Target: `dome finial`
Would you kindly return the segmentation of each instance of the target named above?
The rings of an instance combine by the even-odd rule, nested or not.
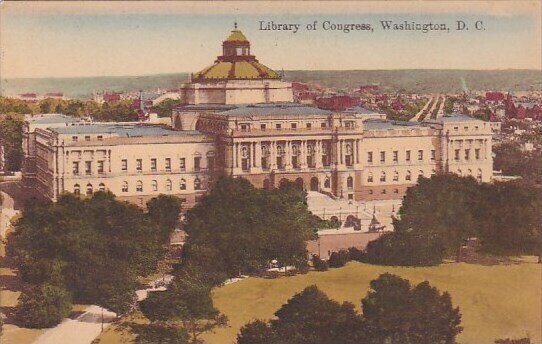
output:
[[[237,30],[238,26],[237,21],[235,21],[234,24],[234,29]]]

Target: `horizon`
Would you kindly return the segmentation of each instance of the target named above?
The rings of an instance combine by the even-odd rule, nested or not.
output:
[[[534,72],[542,72],[542,69],[526,68],[487,69],[476,69],[444,68],[398,68],[396,69],[309,69],[285,69],[284,72],[337,72],[360,71],[380,71],[384,72],[403,71],[458,71],[491,72],[519,71]],[[117,75],[100,75],[78,76],[56,77],[58,76],[28,77],[14,77],[0,78],[0,80],[21,80],[44,79],[70,79],[93,78],[134,78],[143,77],[162,76],[180,74],[185,74],[188,76],[195,72],[169,72],[149,74]]]

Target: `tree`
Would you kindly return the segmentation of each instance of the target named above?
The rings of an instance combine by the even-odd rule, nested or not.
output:
[[[116,200],[114,194],[103,192],[97,192],[91,198],[81,199],[70,194],[63,194],[56,203],[33,201],[26,206],[15,227],[15,231],[8,237],[10,253],[19,263],[23,281],[33,285],[50,284],[70,290],[74,300],[80,303],[96,304],[109,309],[119,314],[123,314],[130,310],[134,302],[137,276],[144,276],[154,271],[159,260],[164,257],[169,237],[165,228],[160,228],[151,215],[134,205]]]
[[[177,106],[181,104],[181,100],[171,99],[166,99],[161,102],[153,107],[152,110],[156,112],[158,115],[158,117],[171,117],[172,113],[172,110]]]
[[[19,171],[21,168],[23,156],[22,144],[23,130],[23,119],[15,115],[8,115],[0,119],[0,144],[4,144],[5,154],[5,165],[4,169],[7,171]]]
[[[245,326],[238,335],[238,344],[250,343],[269,344],[287,343],[292,344],[330,344],[339,343],[343,344],[354,343],[364,343],[361,318],[356,312],[353,304],[346,302],[341,304],[328,298],[325,294],[314,285],[306,288],[301,292],[295,295],[275,313],[276,319],[269,322],[256,321]]]
[[[426,282],[422,282],[412,289],[409,281],[390,274],[382,274],[377,279],[370,282],[371,289],[367,295],[362,301],[362,307],[365,320],[366,331],[371,334],[372,340],[376,343],[405,344],[435,343],[450,344],[455,343],[455,337],[463,330],[460,326],[461,315],[458,308],[452,308],[451,299],[447,292],[440,294],[438,290],[432,287]]]
[[[152,324],[140,325],[136,324],[132,325],[132,329],[136,334],[136,338],[134,342],[137,344],[189,344],[188,335],[184,329],[174,325],[175,324],[154,323]]]
[[[241,328],[239,333],[237,337],[237,344],[269,344],[277,342],[277,335],[269,323],[265,321],[261,320],[256,320],[246,324]]]
[[[153,198],[147,202],[148,213],[152,221],[158,225],[163,235],[168,238],[171,234],[173,229],[178,225],[182,202],[180,198],[173,196],[160,194],[158,197]]]
[[[185,330],[189,337],[189,343],[201,343],[200,335],[217,327],[225,326],[227,322],[227,318],[223,315],[214,307],[211,295],[211,286],[206,282],[204,274],[200,271],[196,269],[183,269],[176,274],[174,280],[166,291],[150,293],[147,299],[140,303],[140,307],[144,315],[152,322],[175,322]]]
[[[282,266],[292,265],[299,266],[306,264],[306,241],[314,237],[314,220],[307,207],[305,199],[306,195],[303,191],[291,186],[285,186],[279,189],[269,190],[256,189],[245,178],[221,178],[207,195],[195,207],[187,212],[185,228],[188,235],[185,258],[195,263],[198,252],[202,250],[214,256],[207,258],[221,265],[228,276],[236,276],[243,273],[253,273],[262,270],[270,261],[277,259]]]
[[[60,287],[44,284],[38,287],[34,287],[22,293],[16,309],[16,317],[23,326],[33,328],[44,328],[51,327],[57,324],[64,318],[70,314],[72,308],[71,297],[68,291]]]
[[[313,255],[312,260],[314,269],[318,271],[326,271],[329,269],[329,265],[328,262],[322,259],[317,255]]]

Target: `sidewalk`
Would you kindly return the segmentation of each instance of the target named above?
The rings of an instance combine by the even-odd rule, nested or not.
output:
[[[102,307],[93,305],[86,308],[84,313],[73,319],[67,319],[55,327],[48,330],[34,341],[34,344],[90,344],[101,332]],[[116,314],[104,309],[104,330],[111,322],[115,320]]]

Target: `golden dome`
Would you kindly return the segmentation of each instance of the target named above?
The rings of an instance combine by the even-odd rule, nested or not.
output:
[[[260,63],[254,56],[250,54],[250,43],[241,31],[234,29],[223,43],[223,55],[218,57],[214,64],[204,69],[197,73],[193,74],[192,81],[211,81],[236,80],[280,79],[280,74]]]

